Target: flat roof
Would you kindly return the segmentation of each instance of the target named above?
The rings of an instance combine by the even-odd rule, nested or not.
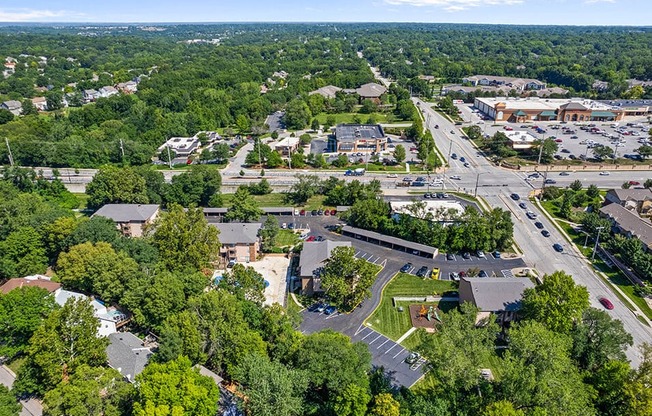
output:
[[[384,138],[385,136],[383,129],[379,124],[340,124],[336,126],[335,136],[338,141],[351,141],[369,139],[367,140]]]
[[[508,139],[516,144],[522,143],[530,144],[538,139],[530,133],[525,131],[512,131],[510,132],[505,132]]]
[[[619,108],[602,102],[580,98],[560,99],[552,99],[531,97],[525,98],[499,97],[476,97],[475,100],[493,108],[500,103],[505,104],[505,108],[509,110],[529,110],[554,111],[567,104],[575,103],[583,106],[590,110],[621,111]]]
[[[346,232],[381,241],[415,250],[434,255],[438,254],[438,249],[436,248],[418,243],[405,240],[399,238],[378,233],[346,225],[342,228],[342,232]]]

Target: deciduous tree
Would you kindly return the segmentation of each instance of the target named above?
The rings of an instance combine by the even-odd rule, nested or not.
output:
[[[97,209],[106,204],[113,203],[130,204],[128,203],[144,204],[149,202],[145,179],[136,173],[133,169],[128,167],[122,168],[108,165],[100,168],[86,188],[86,193],[89,197],[87,203],[89,208],[93,209]]]
[[[375,280],[376,274],[376,270],[372,264],[364,260],[355,257],[355,250],[350,247],[335,247],[330,254],[330,258],[326,260],[321,275],[321,284],[332,303],[342,310],[349,311],[367,297],[370,296],[370,288]]]
[[[227,221],[246,222],[257,221],[264,212],[259,207],[257,201],[250,194],[248,190],[243,187],[239,187],[233,197],[233,205],[229,208],[225,218]]]

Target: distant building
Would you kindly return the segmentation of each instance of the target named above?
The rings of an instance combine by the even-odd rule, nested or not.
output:
[[[331,85],[327,85],[329,86],[322,87],[309,93],[309,95],[313,95],[316,94],[321,95],[325,98],[329,99],[333,99],[336,97],[336,93],[343,90],[341,88]]]
[[[635,238],[639,239],[648,252],[652,252],[652,223],[649,218],[645,218],[639,215],[636,209],[632,206],[628,209],[627,202],[624,206],[615,203],[611,203],[600,208],[599,212],[602,217],[608,219],[612,224],[612,231],[616,233],[621,234],[629,238]],[[647,210],[648,214],[651,211],[650,206],[652,204],[648,199]]]
[[[115,87],[111,86],[105,86],[99,89],[99,91],[100,97],[106,98],[110,97],[119,93],[119,92]]]
[[[14,116],[20,116],[22,113],[22,104],[20,101],[14,100],[4,101],[1,105],[0,103],[0,108],[10,111]]]
[[[516,150],[523,150],[532,148],[534,146],[534,142],[538,139],[530,133],[525,131],[506,131],[504,133],[510,141],[512,148]]]
[[[289,157],[291,153],[295,153],[298,149],[300,142],[299,137],[294,137],[288,136],[277,142],[272,144],[275,150],[279,152],[282,156]]]
[[[652,99],[627,100],[623,99],[617,100],[599,100],[604,104],[620,108],[624,112],[626,116],[643,116],[647,115],[652,114]]]
[[[592,86],[593,89],[599,92],[603,92],[607,90],[609,87],[609,83],[604,81],[599,80],[595,80]]]
[[[31,99],[33,106],[39,111],[47,111],[47,101],[45,97],[35,97]]]
[[[136,82],[132,81],[128,81],[123,83],[118,83],[116,86],[117,90],[124,93],[129,94],[137,92],[137,89],[138,85]]]
[[[36,275],[32,276],[28,276],[24,278],[13,278],[6,281],[0,288],[0,293],[6,294],[15,289],[26,287],[38,287],[46,290],[50,293],[54,293],[61,288],[61,284],[57,282],[52,281],[49,277],[41,275]]]
[[[514,320],[521,307],[521,302],[523,293],[526,289],[535,287],[534,283],[528,278],[492,278],[464,277],[460,279],[459,288],[459,295],[460,303],[466,302],[470,302],[480,310],[477,320],[479,322],[490,318],[492,314],[496,316],[498,321],[503,324]]]
[[[116,332],[121,327],[127,324],[130,320],[129,316],[114,307],[106,307],[104,303],[96,299],[87,296],[83,294],[62,289],[58,289],[54,294],[55,302],[60,306],[64,306],[67,301],[72,298],[79,300],[80,299],[88,300],[91,304],[94,310],[94,315],[99,322],[98,336],[108,336]]]
[[[462,79],[463,83],[467,83],[476,86],[504,86],[520,92],[528,90],[541,90],[546,88],[546,83],[535,79],[509,77],[485,75],[475,75]]]
[[[106,204],[93,214],[93,217],[100,216],[111,219],[116,225],[123,235],[131,237],[141,237],[145,227],[153,222],[158,217],[159,211],[159,205],[153,204]]]
[[[368,83],[361,86],[354,91],[359,95],[361,100],[370,99],[376,102],[380,102],[380,97],[387,92],[387,88],[379,84],[375,83]]]
[[[129,332],[112,333],[108,337],[110,342],[106,349],[107,358],[109,366],[119,372],[128,382],[133,383],[136,376],[142,372],[153,354],[151,348],[147,346],[141,339]]]
[[[386,150],[387,138],[381,126],[377,124],[373,125],[367,124],[338,124],[335,130],[335,136],[336,148],[332,151],[340,153],[363,152],[380,152]]]
[[[299,270],[299,275],[301,279],[301,284],[302,294],[311,295],[315,293],[322,292],[320,274],[326,260],[330,257],[332,250],[337,247],[351,247],[351,242],[339,242],[328,240],[317,242],[305,242],[300,255]]]
[[[629,189],[612,189],[608,191],[605,197],[606,203],[615,203],[624,206],[632,204],[637,206],[645,201],[652,201],[652,189],[641,189],[631,188]]]
[[[92,89],[88,89],[83,91],[82,95],[83,99],[86,103],[96,101],[101,96],[99,92],[96,90]]]
[[[258,257],[260,249],[260,242],[259,231],[262,225],[261,223],[215,223],[211,224],[219,230],[219,239],[221,244],[220,253],[223,263],[227,263],[232,260],[239,262],[245,262],[255,261]]]
[[[622,120],[625,112],[620,108],[596,101],[576,98],[570,99],[543,99],[535,97],[523,98],[513,98],[501,97],[491,98],[475,97],[474,106],[489,117],[497,121],[506,121],[519,123],[529,121],[565,121],[569,122],[584,121],[607,121]]]

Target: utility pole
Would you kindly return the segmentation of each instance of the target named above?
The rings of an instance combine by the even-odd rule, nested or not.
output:
[[[543,148],[544,146],[545,138],[541,140],[539,152],[538,158],[537,165],[540,165],[541,161]]]
[[[125,152],[124,150],[123,141],[124,140],[120,139],[120,146],[122,158],[123,164],[124,162]]]
[[[475,186],[474,195],[476,197],[477,197],[477,193],[479,182],[479,178],[481,174],[482,173],[477,173]]]
[[[169,168],[172,169],[172,161],[171,156],[170,147],[169,145],[167,146],[168,160]]]
[[[259,136],[257,139],[258,151],[259,160],[259,164],[262,168],[261,150],[261,140]]]
[[[600,226],[595,228],[599,231],[598,232],[594,248],[591,259],[591,262],[595,261],[594,260],[597,249],[599,242],[600,234],[601,230],[605,227]]]
[[[9,138],[5,138],[5,142],[8,150],[8,156],[10,163],[10,164],[13,168],[14,164],[14,161],[10,146],[8,139]]]

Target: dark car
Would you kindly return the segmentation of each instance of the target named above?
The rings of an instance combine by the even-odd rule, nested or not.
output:
[[[484,270],[480,270],[479,274],[478,275],[479,277],[484,278],[488,277],[487,271],[486,273]]]
[[[457,157],[458,157],[456,153],[452,153],[451,156],[452,159],[457,159]]]
[[[325,316],[326,315],[330,315],[334,314],[337,310],[337,308],[336,307],[331,305],[332,306],[328,306],[324,311]]]
[[[525,202],[521,202],[520,204],[519,202],[519,207],[523,209],[527,209],[527,206]]]
[[[456,260],[456,258],[454,254],[450,253],[449,252],[446,256],[446,259],[450,261],[452,261]]]
[[[546,184],[555,184],[557,183],[556,180],[552,179],[547,179],[543,182]]]
[[[549,237],[550,235],[550,233],[546,230],[542,230],[541,234],[545,237]]]
[[[311,213],[312,216],[316,216],[318,211],[316,210],[312,210]]]
[[[492,254],[494,258],[499,259],[501,258],[501,253],[498,251],[494,251]]]
[[[412,352],[406,357],[405,362],[408,364],[413,364],[417,362],[420,358],[420,356],[418,353],[414,352]]]
[[[471,257],[470,253],[468,252],[464,252],[462,255],[463,258],[466,259],[470,259]]]
[[[314,312],[318,311],[321,306],[322,306],[322,303],[318,302],[313,304],[307,308],[309,312]]]
[[[409,272],[412,268],[413,267],[412,263],[407,262],[404,266],[401,267],[400,271],[404,273],[405,273]]]
[[[544,227],[544,226],[540,221],[539,223],[538,221],[533,224],[539,229],[543,229]]]
[[[460,157],[460,162],[464,162],[462,163],[466,162],[465,157]]]
[[[324,214],[324,211],[321,209],[317,211],[317,215],[321,216],[322,215]]]
[[[316,241],[321,242],[319,241],[324,241],[324,237],[322,236],[317,236],[315,240]]]
[[[609,310],[613,310],[614,308],[614,306],[612,302],[608,299],[604,297],[600,297],[599,300],[602,305],[607,309]]]
[[[520,196],[518,194],[514,193],[513,192],[510,196],[512,199],[516,201],[520,199]]]
[[[537,214],[531,211],[528,211],[526,214],[526,215],[529,219],[533,220],[537,218]]]
[[[555,243],[553,246],[554,250],[561,253],[562,252],[564,251],[563,246],[558,243]]]
[[[423,266],[417,271],[416,275],[423,278],[427,275],[428,269],[429,271],[428,267],[424,266]]]

